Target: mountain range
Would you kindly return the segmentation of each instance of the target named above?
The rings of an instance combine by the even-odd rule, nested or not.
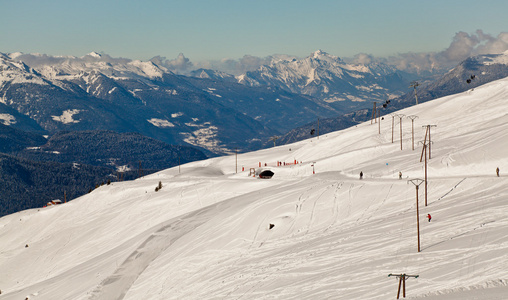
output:
[[[309,121],[316,115],[333,115],[333,109],[312,98],[269,87],[250,88],[239,84],[192,78],[176,75],[150,62],[110,60],[97,54],[91,54],[81,58],[64,58],[51,65],[38,63],[38,57],[31,55],[28,60],[35,68],[30,67],[18,59],[24,56],[2,54],[0,58],[0,115],[6,124],[21,128],[29,128],[51,134],[63,130],[111,130],[119,132],[138,132],[149,137],[153,137],[170,144],[191,145],[199,147],[211,155],[233,152],[235,148],[243,150],[261,147],[263,141],[272,135]],[[218,89],[225,94],[218,94]],[[265,110],[273,113],[264,114]]]
[[[239,76],[234,76],[210,70],[197,70],[190,76],[177,75],[152,61],[144,62],[112,57],[93,52],[83,57],[59,57],[20,53],[0,54],[0,118],[4,123],[18,128],[52,135],[60,130],[111,130],[119,132],[136,132],[172,144],[197,146],[211,156],[261,148],[269,138],[318,119],[340,115],[358,108],[370,107],[373,101],[402,94],[412,76],[399,72],[391,67],[377,63],[366,65],[347,64],[339,58],[318,50],[308,57],[302,59],[277,57],[271,64]]]
[[[480,55],[468,58],[442,76],[433,81],[422,84],[416,85],[416,96],[414,89],[401,96],[389,100],[389,102],[385,100],[378,102],[376,108],[379,112],[381,116],[385,117],[397,110],[417,104],[417,97],[419,103],[423,103],[434,99],[467,91],[472,91],[477,87],[489,82],[508,77],[508,52],[497,54]],[[280,137],[278,142],[282,144],[293,142],[312,137],[310,133],[313,128],[317,135],[317,129],[323,134],[343,129],[371,119],[373,115],[372,108],[365,108],[334,117],[321,119],[319,123],[315,120],[309,123],[299,127],[295,127]]]
[[[382,63],[374,62],[363,64],[346,63],[338,57],[329,54],[323,51],[319,50],[302,59],[283,57],[274,57],[270,64],[261,66],[258,70],[248,72],[237,77],[238,82],[251,86],[276,86],[294,93],[308,95],[323,100],[339,111],[345,113],[358,109],[371,107],[372,102],[394,98],[403,94],[407,89],[409,83],[416,75],[402,72],[391,66]]]

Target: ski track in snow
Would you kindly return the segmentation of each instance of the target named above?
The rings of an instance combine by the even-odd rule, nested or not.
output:
[[[90,299],[122,299],[131,286],[150,263],[169,247],[174,241],[207,221],[213,211],[211,206],[204,209],[191,213],[176,220],[170,221],[169,224],[164,224],[147,238],[115,271],[115,272],[103,281],[93,292]]]

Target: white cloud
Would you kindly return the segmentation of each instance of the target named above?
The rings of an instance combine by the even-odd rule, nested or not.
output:
[[[371,55],[363,53],[361,53],[354,56],[353,62],[357,64],[368,64],[372,62],[373,61],[373,57]]]
[[[189,59],[185,57],[183,53],[180,53],[176,59],[170,60],[166,59],[166,57],[156,56],[149,60],[156,64],[163,66],[176,73],[183,74],[184,74],[193,69],[194,69],[194,65],[193,64]]]
[[[437,69],[446,69],[454,66],[471,56],[486,54],[498,54],[502,53],[508,49],[508,32],[502,32],[496,37],[485,33],[481,30],[477,30],[474,34],[470,34],[463,32],[456,33],[450,44],[445,50],[438,52],[416,53],[406,53],[388,58],[384,61],[395,66],[400,70],[415,71],[429,71]]]

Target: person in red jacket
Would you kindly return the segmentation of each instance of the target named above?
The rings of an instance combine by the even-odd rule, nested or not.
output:
[[[429,213],[427,216],[429,223],[431,220],[431,216]]]

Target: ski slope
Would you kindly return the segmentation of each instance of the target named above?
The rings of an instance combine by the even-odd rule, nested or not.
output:
[[[410,299],[508,299],[508,79],[503,79],[463,93],[442,98],[401,110],[399,114],[419,116],[414,123],[415,150],[412,150],[411,120],[402,117],[402,147],[401,151],[399,118],[394,118],[394,140],[392,144],[392,116],[385,116],[380,124],[367,122],[348,129],[292,144],[253,152],[190,163],[128,182],[118,182],[103,186],[84,196],[62,205],[24,211],[0,218],[0,299],[360,299],[396,299],[398,280],[388,274],[419,275],[406,281],[406,297]],[[428,161],[428,205],[425,206],[424,183],[419,188],[419,219],[421,251],[417,251],[416,187],[407,180],[424,177],[424,163],[420,162],[424,125],[431,125],[431,157]],[[248,176],[251,167],[258,173],[268,168],[275,173],[271,180]],[[500,167],[501,177],[496,177],[495,168]],[[154,191],[160,180],[162,190]],[[429,213],[433,216],[430,223],[425,217]],[[360,170],[365,178],[359,181]]]

